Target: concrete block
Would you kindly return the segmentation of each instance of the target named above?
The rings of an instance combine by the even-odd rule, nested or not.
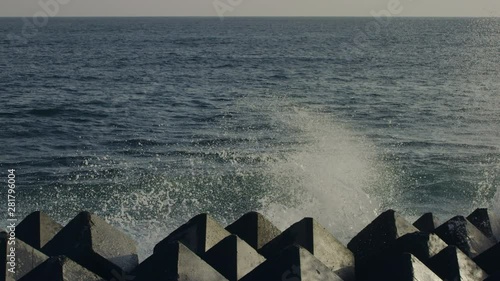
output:
[[[59,232],[63,228],[60,224],[56,222],[46,214],[42,212],[38,211],[30,214],[18,225],[16,229],[16,233],[17,237],[33,247],[39,250]]]
[[[306,218],[291,226],[281,234],[260,249],[260,253],[266,258],[270,258],[278,254],[286,248],[294,244],[301,246],[312,254],[325,265],[334,271],[340,274],[345,278],[354,275],[354,257],[350,250],[348,249],[322,226],[311,218]]]
[[[1,263],[1,276],[0,280],[10,279],[17,280],[25,275],[40,264],[47,260],[49,257],[19,239],[12,240],[10,241],[15,241],[15,244],[8,245],[8,237],[6,232],[0,232],[0,239]],[[10,247],[15,249],[15,274],[8,271],[10,267],[7,263],[9,260],[8,256]]]
[[[460,249],[455,246],[449,246],[430,259],[427,263],[428,267],[444,280],[484,280],[488,275],[467,256]]]
[[[497,215],[485,208],[478,208],[466,218],[486,236],[491,239],[495,242],[500,242],[500,219]]]
[[[55,256],[64,255],[83,266],[89,270],[107,279],[115,278],[113,272],[120,274],[129,273],[138,265],[138,259],[135,241],[97,216],[83,211],[72,220],[42,248],[43,252],[50,256]]]
[[[376,272],[371,272],[372,276],[371,280],[403,281],[425,280],[426,281],[438,281],[443,280],[425,265],[416,257],[409,253],[404,253],[387,260],[386,260],[384,266],[380,267],[380,271]]]
[[[240,279],[266,260],[264,257],[257,253],[257,251],[236,235],[232,235],[227,237],[214,246],[209,250],[206,253],[203,257],[204,260],[223,275],[230,281],[236,281]]]
[[[153,254],[140,263],[130,274],[134,279],[131,279],[135,281],[142,280],[149,280],[153,281],[152,279],[154,275],[155,261],[155,255]]]
[[[196,216],[170,234],[170,235],[157,244],[154,249],[154,252],[161,251],[163,247],[171,243],[171,242],[180,241],[186,246],[198,255],[203,255],[208,250],[223,239],[232,234],[226,230],[208,214],[201,214]]]
[[[230,233],[237,235],[243,240],[255,249],[258,250],[263,246],[272,240],[282,232],[275,226],[265,217],[259,213],[255,212],[251,212],[244,215],[226,228]]]
[[[496,272],[495,274],[491,275],[483,281],[500,281],[500,271]]]
[[[437,228],[435,232],[440,238],[448,244],[456,246],[472,259],[494,245],[494,243],[479,230],[475,226],[462,216],[456,216]]]
[[[30,272],[18,281],[106,281],[103,278],[86,269],[70,259],[64,256],[56,256],[58,257],[53,257],[43,263]]]
[[[400,258],[402,254],[407,253],[413,256],[424,263],[444,249],[448,246],[445,242],[440,239],[437,235],[424,232],[417,232],[404,235],[388,245],[384,250],[372,256],[356,259],[356,274],[357,280],[371,280],[374,272],[379,272],[379,269],[387,266],[387,261],[392,260],[396,260]],[[409,257],[405,256],[404,259],[410,259]]]
[[[191,280],[195,281],[227,281],[227,279],[213,268],[200,257],[179,241],[175,241],[165,245],[160,250],[156,252],[149,258],[139,265],[135,273],[134,281],[187,281]]]
[[[434,213],[426,213],[423,215],[413,223],[413,227],[414,226],[418,229],[423,232],[433,233],[435,229],[439,224],[437,218],[432,214]]]
[[[489,274],[492,274],[498,271],[500,271],[500,243],[497,243],[496,245],[483,252],[483,253],[477,256],[473,259],[476,264]]]
[[[307,250],[297,245],[293,245],[267,260],[241,279],[239,281],[280,281],[287,280],[316,281],[342,281],[342,279],[338,276],[329,268]]]
[[[349,242],[347,247],[350,249],[357,259],[363,259],[375,255],[397,239],[407,234],[420,231],[400,216],[393,210],[388,210],[380,215],[371,223],[361,231]]]
[[[397,254],[410,253],[420,260],[425,262],[443,250],[448,246],[444,241],[437,236],[437,235],[425,232],[416,232],[407,234],[399,238],[390,246],[388,251]]]
[[[2,281],[6,280],[7,258],[7,234],[5,230],[1,229],[0,230],[0,281]]]

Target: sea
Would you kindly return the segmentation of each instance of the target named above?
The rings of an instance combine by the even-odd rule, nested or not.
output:
[[[500,18],[395,18],[383,20],[374,18],[52,18],[43,26],[28,24],[30,19],[0,18],[0,204],[1,222],[6,225],[8,169],[16,169],[16,216],[20,219],[36,210],[42,210],[64,225],[83,209],[97,214],[138,241],[141,258],[148,257],[157,242],[198,213],[209,213],[224,226],[250,211],[260,211],[282,230],[304,217],[313,217],[345,243],[380,213],[393,208],[411,222],[426,212],[432,212],[443,222],[456,215],[467,215],[476,208],[485,207],[500,212]]]

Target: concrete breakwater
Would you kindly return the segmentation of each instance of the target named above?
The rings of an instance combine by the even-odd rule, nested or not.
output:
[[[2,280],[41,281],[91,281],[95,280],[124,281],[171,281],[176,280],[209,281],[277,281],[342,280],[346,281],[481,280],[500,280],[500,217],[486,209],[478,209],[466,217],[458,216],[440,224],[431,213],[425,214],[412,224],[392,209],[381,214],[361,231],[345,246],[313,219],[305,218],[282,232],[261,214],[254,212],[246,214],[225,228],[207,214],[201,214],[191,219],[157,244],[151,256],[139,263],[136,242],[94,214],[82,212],[63,227],[43,212],[33,212],[14,228],[1,232],[0,241]]]

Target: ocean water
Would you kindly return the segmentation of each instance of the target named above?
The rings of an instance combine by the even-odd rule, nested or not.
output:
[[[147,256],[156,242],[196,214],[207,211],[224,224],[228,224],[246,212],[258,209],[282,229],[305,216],[312,216],[345,242],[379,213],[388,208],[396,209],[411,220],[428,211],[436,213],[443,221],[456,214],[467,214],[477,207],[489,207],[499,211],[500,134],[500,19],[457,19],[403,18],[393,19],[376,30],[366,31],[376,20],[371,18],[227,18],[222,21],[217,18],[52,18],[46,27],[26,30],[27,40],[9,40],[13,35],[22,35],[24,23],[20,18],[0,19],[0,164],[2,179],[1,198],[6,198],[6,169],[17,169],[17,214],[20,218],[35,210],[44,210],[63,224],[82,210],[93,211],[140,241],[142,259]],[[0,203],[0,210],[5,214],[6,204]]]

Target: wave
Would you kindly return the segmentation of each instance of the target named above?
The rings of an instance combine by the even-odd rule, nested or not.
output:
[[[222,64],[214,66],[213,68],[217,69],[232,68],[237,67],[237,65],[230,63],[224,63],[226,64]]]
[[[64,111],[65,113],[65,109],[61,107],[54,107],[56,108],[37,109],[33,109],[28,111],[28,115],[29,114],[39,117],[50,117],[58,115],[63,113]]]
[[[399,146],[404,147],[437,147],[448,148],[459,149],[457,148],[464,149],[471,149],[484,150],[495,151],[499,149],[495,146],[475,144],[459,143],[455,143],[448,141],[436,142],[438,141],[401,141],[400,143],[399,141]]]
[[[476,191],[442,199],[450,203],[447,207],[465,197],[474,199],[473,206],[485,206],[497,186],[495,170],[489,170],[481,184],[472,186],[465,180],[460,182],[436,177],[417,185],[396,159],[399,155],[389,155],[360,132],[349,127],[349,123],[329,113],[310,110],[288,102],[286,98],[265,102],[243,98],[231,105],[236,118],[222,118],[215,131],[190,135],[191,139],[170,138],[166,140],[140,137],[103,142],[105,149],[96,155],[89,155],[84,151],[79,155],[62,156],[40,164],[49,170],[66,165],[70,171],[62,170],[67,177],[66,181],[48,184],[43,187],[43,193],[35,198],[27,198],[25,204],[33,208],[43,201],[43,207],[59,218],[70,218],[70,214],[83,208],[93,210],[131,235],[144,241],[139,250],[143,259],[154,245],[190,217],[206,211],[224,223],[229,223],[246,212],[256,210],[268,216],[281,230],[305,216],[314,217],[338,238],[344,242],[368,223],[383,209],[392,208],[411,214],[419,206],[435,201],[455,184],[467,185],[467,189]],[[245,122],[237,122],[244,111]],[[106,148],[115,153],[106,156]],[[401,146],[427,145],[415,143]],[[430,163],[418,162],[424,167]],[[425,198],[415,204],[416,198]],[[496,194],[496,203],[500,196]],[[428,189],[439,189],[432,192]]]
[[[151,146],[160,146],[167,145],[167,142],[157,141],[159,140],[148,139],[136,138],[138,139],[119,140],[109,141],[105,143],[107,145],[123,147],[124,146],[133,148]]]
[[[37,117],[49,117],[62,116],[73,117],[77,119],[81,119],[83,115],[84,116],[92,116],[92,118],[105,118],[109,116],[104,111],[94,110],[85,110],[74,108],[73,105],[65,105],[61,106],[47,108],[39,108],[28,110],[27,114]],[[78,121],[80,120],[75,120]]]
[[[286,75],[284,74],[276,74],[269,77],[271,79],[282,80],[286,80],[290,78]]]

